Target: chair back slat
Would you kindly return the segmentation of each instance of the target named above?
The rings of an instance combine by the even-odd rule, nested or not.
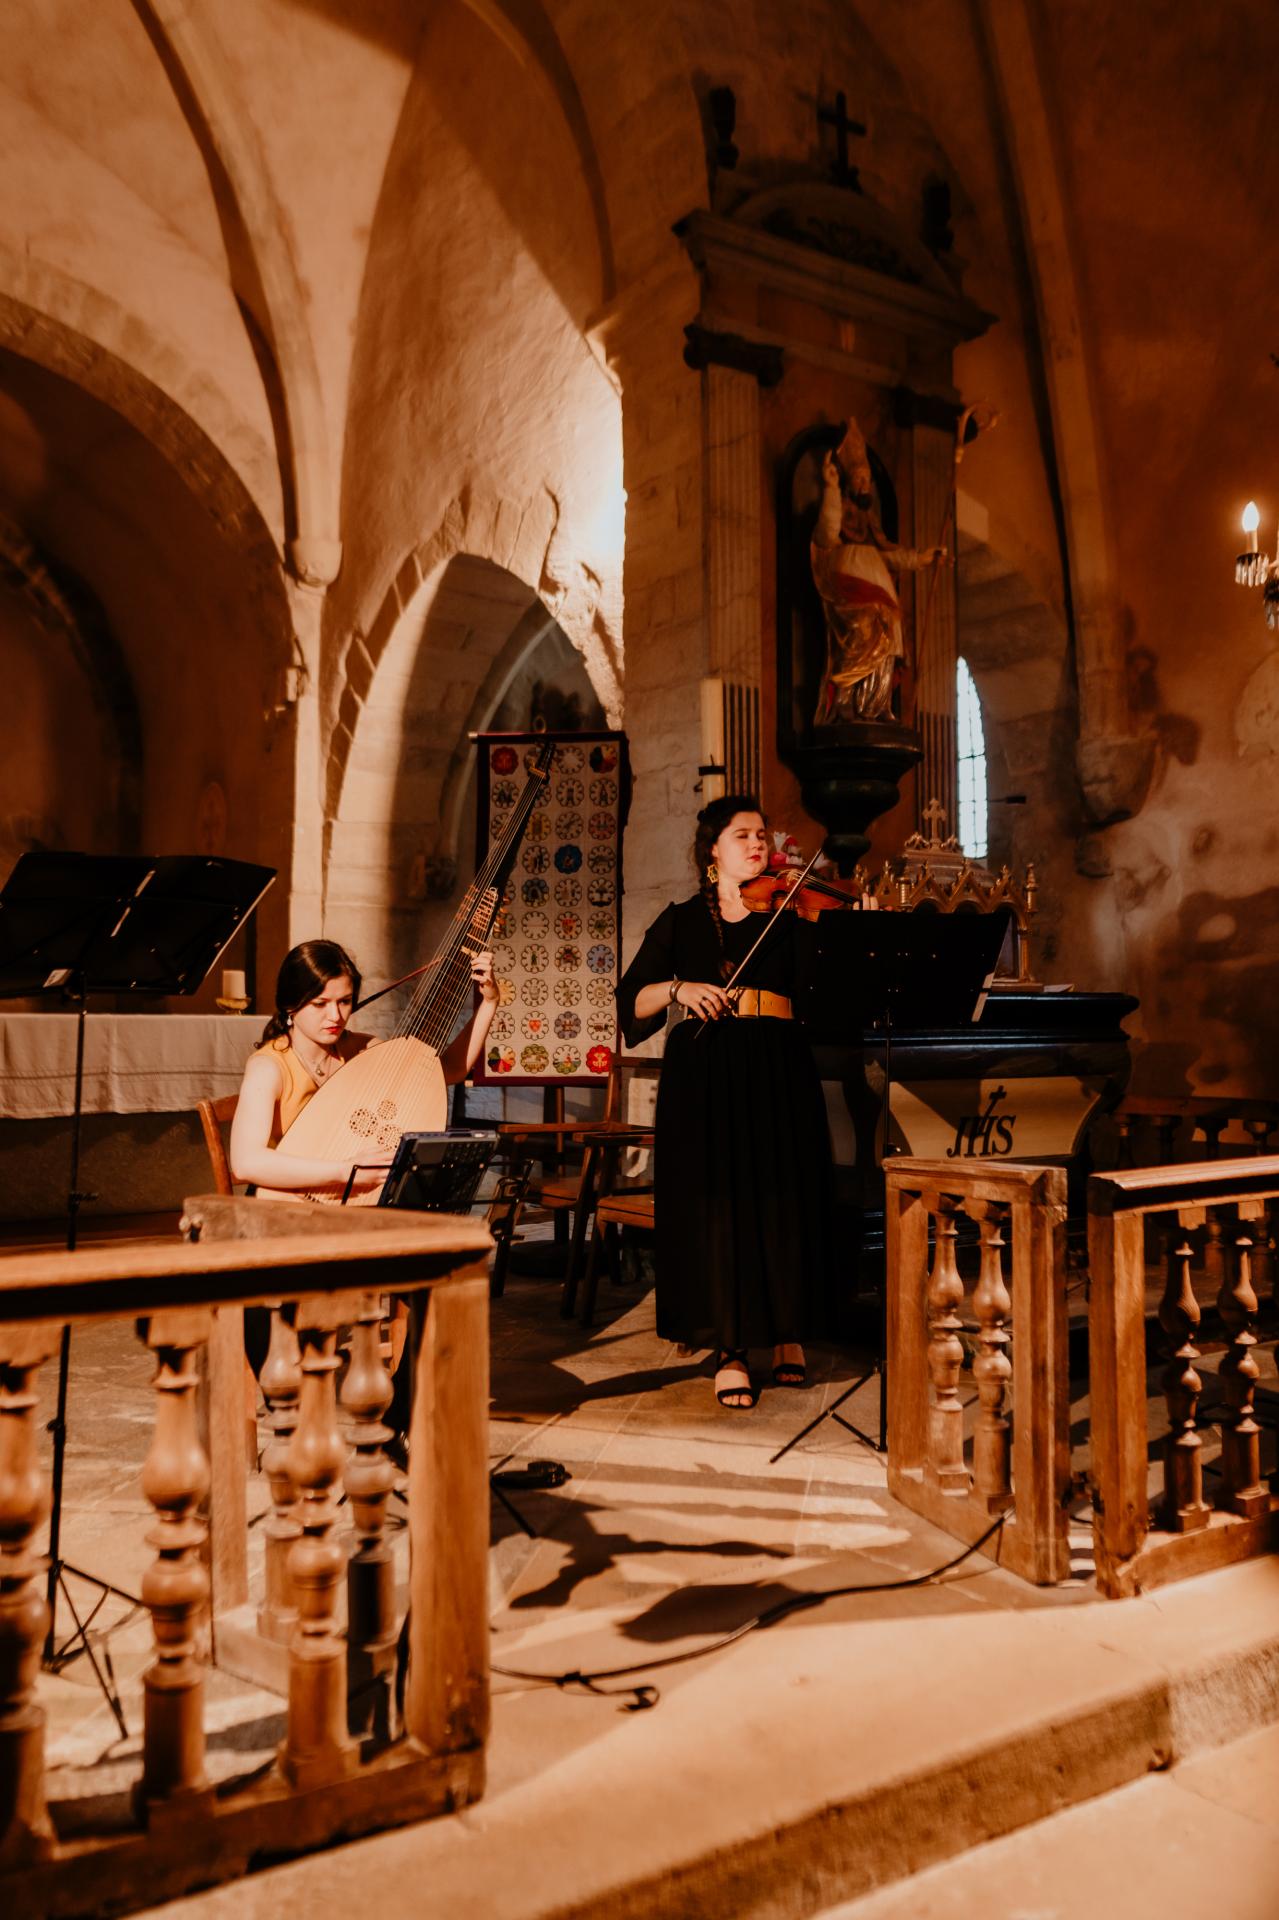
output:
[[[234,1184],[222,1129],[232,1121],[238,1104],[238,1093],[214,1099],[202,1099],[198,1104],[198,1110],[217,1194],[227,1196],[234,1196]]]

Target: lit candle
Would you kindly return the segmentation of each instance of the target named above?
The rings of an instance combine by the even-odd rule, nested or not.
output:
[[[1246,551],[1254,553],[1258,551],[1257,531],[1259,526],[1259,509],[1254,501],[1249,501],[1243,511],[1242,522],[1245,538]]]
[[[230,969],[222,971],[222,999],[242,999],[246,997],[246,976],[244,971]]]

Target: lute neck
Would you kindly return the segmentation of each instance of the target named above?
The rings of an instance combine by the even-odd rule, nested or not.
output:
[[[485,948],[500,906],[502,892],[529,820],[547,782],[556,747],[549,740],[540,749],[524,787],[503,828],[465,892],[446,933],[397,1026],[396,1035],[420,1038],[441,1052],[449,1038],[471,992],[471,966],[474,956]]]

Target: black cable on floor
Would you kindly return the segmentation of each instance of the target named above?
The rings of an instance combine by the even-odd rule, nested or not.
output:
[[[751,1631],[769,1626],[792,1613],[813,1608],[835,1598],[903,1590],[934,1583],[975,1554],[1003,1527],[1008,1516],[1003,1512],[979,1538],[946,1563],[926,1573],[882,1582],[855,1584],[792,1595],[705,1644],[683,1652],[589,1673],[575,1670],[555,1675],[520,1671],[494,1665],[491,1670],[501,1676],[564,1690],[575,1689],[605,1697],[635,1696],[627,1703],[626,1711],[639,1711],[655,1706],[661,1698],[659,1690],[649,1684],[607,1689],[595,1683],[696,1660],[737,1642]]]

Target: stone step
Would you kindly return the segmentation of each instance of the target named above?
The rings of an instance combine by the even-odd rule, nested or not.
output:
[[[1267,1729],[1043,1821],[875,1894],[826,1910],[817,1920],[989,1920],[999,1915],[1051,1916],[1051,1920],[1094,1920],[1110,1914],[1171,1920],[1212,1913],[1238,1920],[1272,1920],[1279,1907],[1279,1726]]]
[[[269,1920],[296,1913],[353,1909],[375,1889],[379,1920],[407,1920],[426,1911],[478,1920],[687,1920],[795,1920],[883,1887],[1279,1721],[1279,1559],[1271,1557],[1117,1604],[1026,1593],[1025,1604],[976,1611],[964,1603],[961,1579],[903,1596],[890,1590],[836,1600],[746,1638],[700,1665],[652,1675],[665,1692],[654,1711],[618,1714],[608,1732],[458,1816],[372,1838],[161,1909],[165,1914]],[[565,1643],[526,1648],[518,1664],[553,1671],[582,1652]],[[670,1650],[659,1643],[626,1649],[634,1661]]]

